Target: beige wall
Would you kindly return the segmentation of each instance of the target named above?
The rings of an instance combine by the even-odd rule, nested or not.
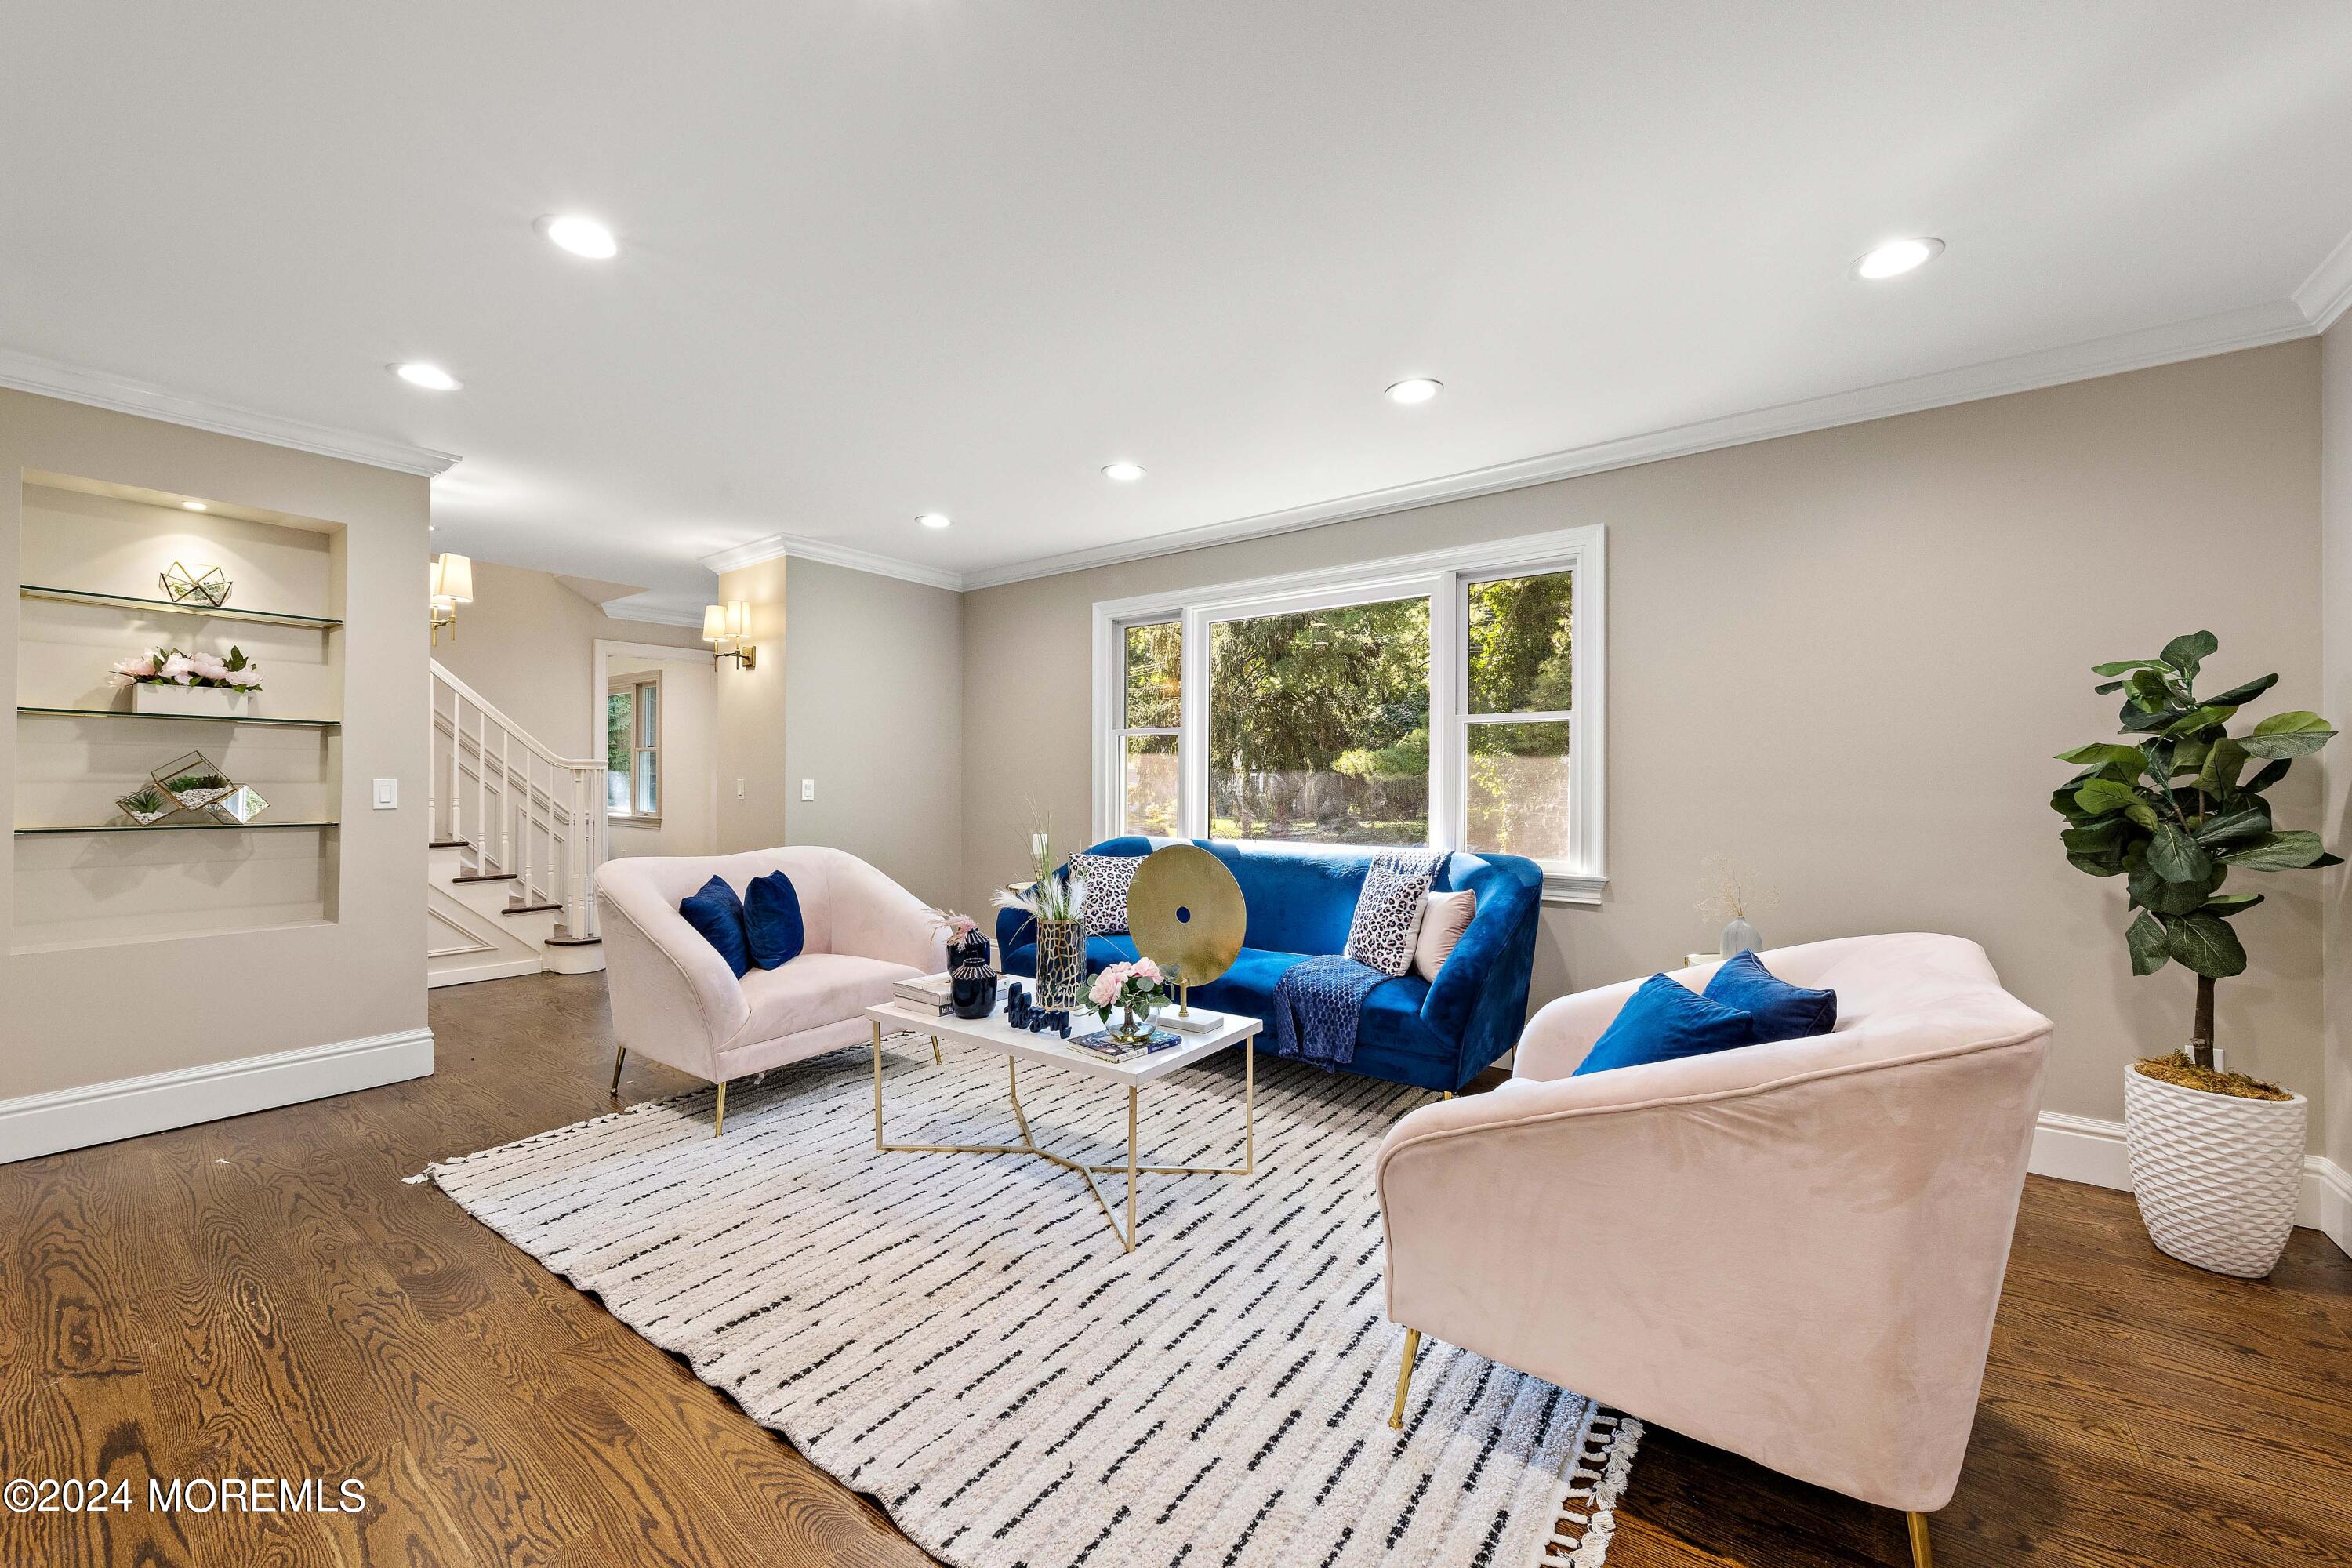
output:
[[[877,866],[929,903],[944,906],[958,898],[962,863],[962,597],[953,592],[796,558],[787,568],[783,771],[787,842],[842,847]],[[816,799],[801,800],[803,780],[814,781]]]
[[[715,674],[706,649],[700,647],[671,658],[613,652],[606,662],[608,690],[611,679],[655,671],[660,674],[660,820],[658,826],[637,826],[608,818],[606,857],[707,855],[716,852],[717,799],[715,713]]]
[[[2323,702],[2318,710],[2341,729],[2352,727],[2352,316],[2342,318],[2322,339],[2322,643],[2326,666]],[[2352,866],[2327,871],[2325,969],[2326,978],[2325,1097],[2318,1108],[2325,1127],[2324,1152],[2339,1166],[2352,1173]],[[2352,858],[2352,739],[2340,738],[2320,753],[2327,786],[2322,834],[2331,849]]]
[[[616,619],[546,573],[477,560],[473,564],[475,602],[458,606],[455,636],[445,630],[432,650],[433,657],[541,742],[570,759],[597,755],[602,750],[601,732],[593,728],[593,645],[598,638],[701,648],[698,628]]]
[[[719,759],[718,849],[722,853],[787,844],[784,717],[786,696],[786,561],[781,557],[721,574],[719,591],[722,601],[744,600],[751,604],[757,667],[746,671],[729,662],[718,671]]]
[[[2113,708],[2090,693],[2092,662],[2151,654],[2174,634],[2206,626],[2222,640],[2217,677],[2280,671],[2284,703],[2319,702],[2318,344],[2303,342],[1743,447],[1391,515],[979,591],[965,596],[963,664],[967,709],[988,715],[965,733],[964,896],[969,905],[1019,868],[1031,795],[1070,845],[1089,836],[1089,612],[1096,601],[1594,522],[1610,527],[1610,891],[1602,907],[1546,911],[1535,974],[1536,999],[1649,973],[1711,943],[1712,927],[1695,912],[1704,857],[1736,854],[1777,891],[1778,909],[1758,923],[1774,945],[1863,931],[1932,928],[1983,942],[2011,987],[2058,1022],[2048,1108],[2118,1119],[2126,1059],[2185,1041],[2191,990],[2179,970],[2136,982],[2125,959],[2123,889],[2065,865],[2046,797],[2067,771],[2051,754],[2113,730]],[[2315,1090],[2320,1080],[2320,884],[2280,877],[2266,905],[2241,920],[2256,967],[2221,988],[2220,1027],[2234,1065]],[[2281,803],[2307,816],[2318,803],[2315,779]]]
[[[20,563],[24,469],[44,470],[344,525],[337,538],[349,580],[338,637],[345,675],[335,748],[339,831],[326,837],[339,866],[340,896],[331,917],[286,926],[112,942],[0,955],[0,1100],[421,1027],[426,1019],[423,945],[426,777],[426,620],[420,563],[426,551],[427,486],[423,479],[37,396],[0,390],[0,557]],[[105,868],[93,849],[89,879],[93,895],[134,896],[146,873]],[[21,600],[10,595],[0,611],[0,654],[16,689]],[[12,821],[19,820],[17,726],[0,743],[0,777]],[[370,780],[398,779],[400,808],[372,811]],[[12,909],[25,853],[20,841],[8,864]],[[193,855],[195,842],[240,835],[173,835]]]

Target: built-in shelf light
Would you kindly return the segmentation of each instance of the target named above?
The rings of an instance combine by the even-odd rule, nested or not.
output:
[[[1411,378],[1391,384],[1386,390],[1386,396],[1393,403],[1409,405],[1425,403],[1434,398],[1443,388],[1443,383],[1430,378]]]
[[[572,255],[592,259],[606,259],[617,255],[617,240],[609,228],[593,219],[581,215],[559,215],[541,218],[536,226],[540,233],[551,243]]]
[[[1931,236],[1895,239],[1878,246],[1864,255],[1856,262],[1854,269],[1857,276],[1867,280],[1883,280],[1914,271],[1937,257],[1944,248],[1944,241]]]
[[[934,530],[942,530],[950,526],[950,520],[946,514],[935,512],[921,514],[917,521],[925,528]]]
[[[404,362],[389,367],[398,377],[411,384],[435,391],[452,391],[459,389],[461,383],[441,367],[425,362]]]
[[[208,510],[207,503],[198,500],[184,500],[180,505],[185,510],[195,512],[203,512]]]
[[[1114,462],[1104,467],[1102,473],[1115,482],[1130,483],[1139,480],[1145,476],[1146,470],[1135,463],[1122,460]]]

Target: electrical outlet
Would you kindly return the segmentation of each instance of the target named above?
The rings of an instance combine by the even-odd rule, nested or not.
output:
[[[379,810],[397,809],[397,778],[377,778],[373,781],[373,808]]]
[[[746,781],[740,777],[735,782],[735,797],[739,802],[746,800]]]
[[[804,802],[813,802],[815,798],[815,784],[814,780],[805,778],[801,781],[801,799]]]

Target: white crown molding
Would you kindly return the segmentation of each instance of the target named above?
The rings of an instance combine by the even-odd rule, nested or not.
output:
[[[2044,1110],[2039,1116],[2028,1167],[2033,1174],[2123,1191],[2132,1190],[2123,1122]],[[2352,1254],[2352,1173],[2322,1154],[2306,1154],[2294,1221],[2297,1226],[2319,1230],[2348,1254]]]
[[[2347,235],[2294,292],[2293,298],[2315,331],[2326,332],[2352,303],[2352,235]]]
[[[460,459],[456,456],[358,432],[343,430],[177,393],[163,387],[106,372],[86,369],[0,348],[0,386],[428,478],[445,471]]]
[[[0,1163],[220,1119],[429,1075],[434,1069],[434,1041],[430,1028],[417,1028],[0,1100]]]
[[[724,573],[782,557],[797,557],[958,592],[969,585],[963,574],[833,543],[779,531],[700,558],[703,564],[716,573]]]
[[[1618,468],[2264,345],[2310,336],[2317,329],[2296,304],[2282,301],[2210,316],[1578,447],[1552,454],[1130,542],[1037,558],[963,574],[965,589],[986,587],[1394,512]]]
[[[695,628],[698,629],[704,624],[700,607],[683,607],[653,603],[635,605],[625,599],[606,602],[602,607],[607,618],[616,621],[652,624]]]

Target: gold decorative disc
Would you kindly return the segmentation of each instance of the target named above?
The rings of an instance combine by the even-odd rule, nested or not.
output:
[[[1135,872],[1128,894],[1129,931],[1139,953],[1151,959],[1187,986],[1204,986],[1230,969],[1243,944],[1246,922],[1245,900],[1233,873],[1215,855],[1194,845],[1168,845],[1151,852]]]

